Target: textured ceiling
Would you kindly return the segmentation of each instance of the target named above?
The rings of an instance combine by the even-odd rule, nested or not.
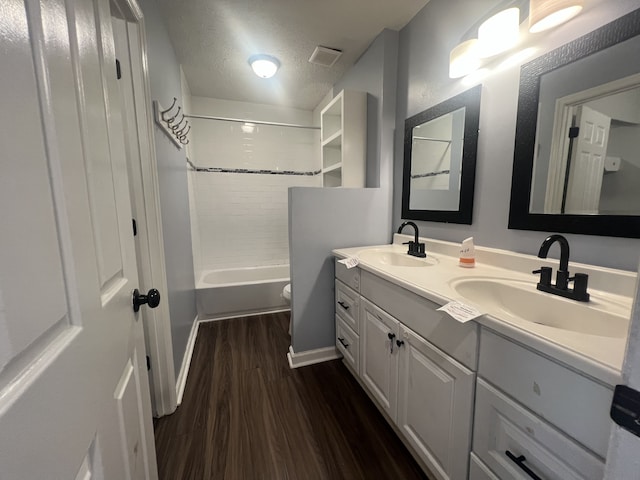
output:
[[[359,57],[373,40],[385,28],[400,30],[430,0],[158,0],[179,61],[182,65],[193,95],[232,100],[287,106],[310,110],[316,107],[332,86]],[[281,68],[273,79],[261,79],[253,74],[248,64],[248,57],[260,53],[272,55],[280,60]],[[343,50],[343,55],[332,68],[309,64],[308,59],[317,45]]]

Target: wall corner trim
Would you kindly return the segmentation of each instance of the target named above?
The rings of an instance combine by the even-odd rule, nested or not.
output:
[[[341,358],[341,356],[338,352],[335,346],[328,347],[295,353],[292,346],[290,346],[287,355],[289,366],[293,369],[314,364]]]
[[[181,405],[188,375],[195,344],[200,322],[197,315],[193,323],[187,343],[181,366],[176,383],[176,388],[177,406]]]

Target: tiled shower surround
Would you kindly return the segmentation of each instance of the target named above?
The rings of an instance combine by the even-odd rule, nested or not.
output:
[[[289,264],[288,233],[288,188],[294,186],[321,186],[319,151],[319,130],[297,128],[193,118],[191,122],[193,126],[192,151],[189,168],[190,185],[193,203],[192,210],[197,237],[193,242],[196,271],[282,264]],[[211,109],[219,106],[209,99],[200,102],[194,97],[194,107],[204,104],[208,112],[197,112],[207,115],[310,125],[312,112],[294,111],[283,119],[281,108],[272,119],[265,118],[269,106],[259,106],[241,109]],[[234,107],[233,102],[219,102],[224,106]]]

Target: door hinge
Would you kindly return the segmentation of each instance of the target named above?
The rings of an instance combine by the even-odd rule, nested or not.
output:
[[[132,219],[133,235],[136,236],[137,236],[137,224],[135,219]]]
[[[624,385],[617,385],[615,388],[610,414],[613,421],[624,429],[628,431],[636,436],[640,437],[640,392]]]
[[[579,133],[579,127],[570,127],[569,129],[569,133],[568,138],[574,138],[578,137]]]
[[[118,59],[115,60],[116,64],[116,71],[117,79],[121,79],[122,77],[121,67],[120,62]]]
[[[151,367],[150,357],[148,355],[146,356],[147,370],[150,371]]]

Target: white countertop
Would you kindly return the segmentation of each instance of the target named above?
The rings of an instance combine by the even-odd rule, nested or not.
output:
[[[388,266],[361,260],[357,266],[440,305],[456,300],[483,310],[460,295],[450,285],[460,279],[487,277],[529,283],[534,291],[539,278],[530,271],[544,265],[554,266],[554,274],[558,262],[552,259],[542,260],[534,256],[476,246],[476,267],[464,268],[458,265],[459,245],[450,242],[436,241],[421,238],[426,244],[427,256],[430,266],[421,268]],[[494,312],[475,319],[478,323],[530,347],[612,387],[621,381],[621,370],[627,339],[594,335],[533,323],[511,315]],[[570,271],[589,273],[589,279],[591,300],[588,304],[589,308],[602,308],[602,301],[607,301],[608,310],[630,319],[636,273],[578,264],[570,262]],[[341,258],[358,257],[358,253],[366,249],[385,248],[405,255],[408,248],[400,243],[413,237],[395,234],[393,245],[385,245],[339,249],[333,250],[334,255]],[[581,304],[577,301],[557,297],[563,301]]]

